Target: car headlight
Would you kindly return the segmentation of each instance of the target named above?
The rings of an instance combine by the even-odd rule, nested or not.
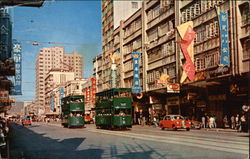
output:
[[[179,124],[179,122],[175,122],[178,124]]]

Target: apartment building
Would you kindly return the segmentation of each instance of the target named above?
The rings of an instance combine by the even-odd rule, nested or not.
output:
[[[59,86],[57,85],[61,85],[69,81],[74,80],[74,72],[68,72],[55,69],[51,69],[46,75],[45,80],[45,102],[46,112],[50,112],[49,111],[51,104],[51,96],[53,96],[53,90]],[[53,109],[52,111],[54,111]]]
[[[61,112],[61,98],[71,95],[84,95],[83,91],[84,89],[85,84],[87,81],[87,79],[83,78],[78,78],[72,79],[72,74],[74,72],[69,72],[67,76],[66,74],[62,74],[60,75],[65,75],[66,79],[68,75],[68,77],[68,80],[61,83],[60,83],[58,79],[58,83],[60,84],[56,84],[52,89],[48,89],[49,92],[48,92],[46,100],[48,103],[46,104],[50,107],[54,107],[54,110],[52,111],[54,115],[59,116]],[[52,77],[50,73],[47,80],[51,79]],[[55,71],[54,74],[55,76]],[[71,73],[71,76],[69,76],[70,75]],[[52,113],[47,113],[50,114]]]
[[[81,78],[83,70],[82,69],[82,62],[83,60],[81,55],[80,55],[76,52],[74,52],[70,54],[66,54],[63,47],[60,47],[56,46],[54,47],[41,49],[37,57],[36,62],[36,99],[38,102],[39,106],[45,106],[45,86],[46,88],[45,82],[46,74],[52,69],[56,69],[69,71],[73,72],[75,78]]]
[[[114,30],[120,25],[120,21],[127,18],[139,9],[141,8],[142,2],[140,1],[118,1],[108,0],[106,1],[102,1],[102,51],[103,49],[102,58],[102,68],[103,66],[102,73],[102,80],[103,78],[102,85],[103,89],[109,89],[111,86],[109,80],[110,82],[110,69],[111,65],[110,60],[110,54],[113,54],[113,50],[114,38],[113,40]]]
[[[119,75],[119,87],[132,87],[133,81],[133,67],[131,53],[135,51],[142,53],[141,60],[140,76],[141,86],[143,90],[143,99],[138,99],[134,98],[134,111],[140,110],[161,114],[180,114],[198,119],[205,113],[216,116],[218,121],[221,122],[224,115],[232,115],[240,112],[243,104],[249,103],[248,81],[249,73],[249,58],[250,54],[249,49],[249,2],[243,1],[213,0],[192,0],[188,1],[168,0],[150,0],[142,2],[142,7],[126,19],[120,21],[120,25],[114,29],[110,38],[112,48],[109,52],[118,54],[117,62]],[[192,62],[195,67],[195,71],[194,80],[187,79],[180,83],[183,72],[182,66],[187,62],[186,57],[183,55],[182,44],[176,42],[181,40],[180,32],[177,28],[189,21],[192,21],[195,37],[192,48],[193,52],[193,57]],[[102,73],[103,89],[107,88],[106,83],[109,83],[109,75],[111,74],[106,72],[110,66],[110,61],[106,54],[108,51],[103,48],[102,61],[102,67],[97,70]],[[227,13],[228,17],[223,19],[228,22],[228,41],[223,41],[221,32],[218,12]],[[230,62],[228,66],[220,70],[221,62],[222,42],[227,43]],[[167,77],[169,85],[159,82],[163,76]],[[97,69],[97,64],[94,69]]]

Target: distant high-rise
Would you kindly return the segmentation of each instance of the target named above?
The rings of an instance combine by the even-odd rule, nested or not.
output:
[[[82,78],[83,74],[82,73],[82,66],[83,60],[81,55],[74,51],[73,53],[69,54],[65,54],[64,49],[65,48],[56,46],[54,47],[41,49],[37,57],[36,62],[36,99],[41,107],[45,105],[45,78],[47,73],[51,70],[65,70],[69,71],[74,72],[74,77],[77,78]]]

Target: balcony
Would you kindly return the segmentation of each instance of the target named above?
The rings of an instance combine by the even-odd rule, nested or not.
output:
[[[147,26],[147,30],[150,29],[156,25],[170,16],[174,14],[174,7],[171,7],[171,8],[162,14],[161,14],[157,17],[152,20],[149,21]]]
[[[125,41],[124,39],[124,44],[126,44],[134,39],[142,34],[142,32],[141,27],[137,29],[130,34],[126,36]]]
[[[147,51],[152,49],[162,44],[167,41],[171,40],[171,39],[175,38],[175,33],[172,31],[171,35],[170,32],[168,35],[168,33],[163,36],[159,38],[154,40],[153,42],[148,45]]]

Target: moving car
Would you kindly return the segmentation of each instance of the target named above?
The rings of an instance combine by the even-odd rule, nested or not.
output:
[[[163,131],[166,128],[171,128],[175,130],[180,129],[187,129],[185,130],[189,131],[191,127],[191,122],[188,120],[184,119],[184,117],[180,115],[166,115],[159,123],[159,125],[162,129]]]
[[[27,125],[31,125],[32,121],[31,123],[31,119],[26,117],[27,118],[22,119],[22,124],[23,126]]]

